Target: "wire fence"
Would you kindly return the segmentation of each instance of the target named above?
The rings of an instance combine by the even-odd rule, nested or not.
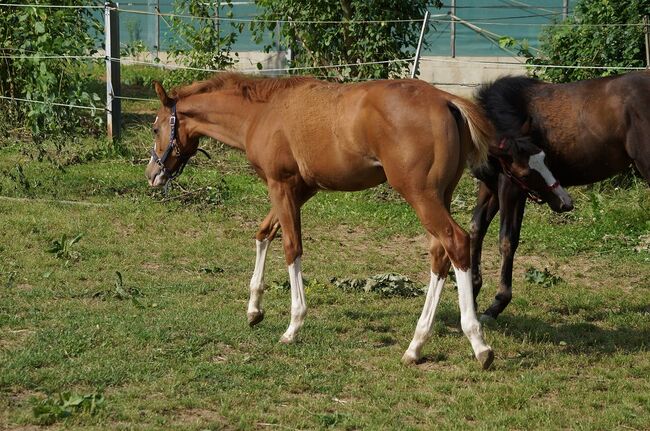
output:
[[[506,17],[484,18],[480,20],[467,21],[451,13],[430,15],[428,23],[450,25],[454,23],[464,25],[474,31],[477,36],[484,37],[511,55],[513,59],[509,61],[462,58],[420,57],[421,62],[465,64],[471,66],[518,68],[551,68],[631,71],[645,69],[644,67],[622,66],[553,65],[528,63],[524,60],[518,59],[516,53],[499,45],[498,40],[503,36],[480,27],[479,25],[502,26],[526,26],[537,25],[541,26],[586,27],[643,27],[644,23],[623,23],[589,24],[573,22],[524,23],[502,22],[497,21],[538,17],[557,17],[561,15],[560,7],[542,7],[518,2],[517,8],[524,10],[538,10],[546,13]],[[81,61],[118,62],[122,65],[137,65],[174,70],[187,70],[217,73],[225,71],[208,68],[192,67],[179,64],[139,60],[135,58],[118,58],[105,55],[68,55],[52,53],[42,53],[14,47],[0,47],[0,59],[69,60]],[[406,24],[422,23],[423,19],[367,20],[299,20],[285,19],[263,20],[252,18],[214,17],[204,17],[186,14],[144,11],[109,5],[108,9],[128,14],[137,14],[188,19],[205,20],[241,23],[284,23],[292,25],[341,25],[360,24],[369,25]],[[287,67],[262,69],[254,68],[243,68],[236,71],[244,73],[287,73],[311,71],[316,73],[323,70],[395,63],[405,63],[414,62],[414,57],[398,59],[313,66]],[[96,111],[108,109],[106,107],[88,106],[27,98],[0,96],[1,100],[40,104]],[[107,9],[105,5],[64,5],[0,3],[0,7],[25,8],[98,9]],[[496,5],[468,6],[456,6],[456,9],[499,9],[512,8],[512,5]],[[434,82],[434,84],[448,86],[476,87],[482,83]],[[155,101],[156,99],[122,96],[112,96],[117,99],[139,101]],[[147,2],[129,2],[124,4],[129,6],[138,5],[151,5]],[[234,4],[252,4],[255,2],[230,2]],[[311,74],[320,78],[332,78],[329,76]],[[372,80],[360,78],[359,80]]]

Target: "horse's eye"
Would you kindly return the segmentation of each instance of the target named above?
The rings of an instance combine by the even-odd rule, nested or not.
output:
[[[156,135],[158,134],[159,130],[157,127],[154,127],[153,130],[153,134]]]

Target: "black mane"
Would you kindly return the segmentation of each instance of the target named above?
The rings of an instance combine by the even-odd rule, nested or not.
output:
[[[524,76],[508,76],[498,79],[490,84],[486,84],[480,88],[476,95],[476,99],[478,103],[483,109],[488,117],[495,127],[497,132],[497,136],[520,137],[522,126],[530,116],[528,109],[529,95],[531,88],[542,83],[542,81]]]

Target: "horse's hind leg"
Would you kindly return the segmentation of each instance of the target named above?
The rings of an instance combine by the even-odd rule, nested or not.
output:
[[[491,365],[494,357],[491,347],[484,342],[480,323],[476,317],[472,286],[469,249],[470,245],[469,235],[453,220],[446,205],[440,199],[441,194],[437,193],[433,190],[402,190],[402,194],[413,207],[420,220],[429,233],[436,237],[444,249],[454,268],[458,286],[459,302],[461,317],[461,327],[471,344],[475,355],[485,369]],[[433,288],[431,304],[433,304],[437,287],[432,279]]]
[[[429,234],[429,252],[431,260],[431,277],[424,306],[420,317],[417,324],[414,336],[407,350],[402,357],[402,363],[409,364],[417,362],[422,357],[422,348],[431,336],[432,332],[434,317],[440,297],[450,266],[450,261],[441,242],[435,237]]]
[[[650,186],[650,120],[640,120],[640,122],[628,132],[626,144],[626,150],[628,154],[633,160],[635,165]]]
[[[272,209],[262,222],[256,236],[256,253],[255,268],[250,283],[250,294],[247,313],[248,321],[250,326],[254,326],[262,321],[264,317],[264,313],[261,307],[261,303],[264,290],[264,270],[267,250],[271,242],[274,238],[280,226],[278,219]]]

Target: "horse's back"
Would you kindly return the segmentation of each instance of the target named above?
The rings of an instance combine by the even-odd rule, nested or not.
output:
[[[432,164],[434,156],[454,162],[459,157],[457,145],[436,145],[436,141],[447,140],[450,124],[456,129],[456,122],[448,106],[451,96],[422,81],[412,80],[383,80],[355,84],[309,83],[290,90],[275,99],[259,122],[255,138],[257,145],[271,145],[276,153],[282,152],[279,147],[287,147],[304,180],[316,187],[328,189],[358,190],[386,181],[385,163],[399,164],[396,169],[410,169],[419,164]]]

